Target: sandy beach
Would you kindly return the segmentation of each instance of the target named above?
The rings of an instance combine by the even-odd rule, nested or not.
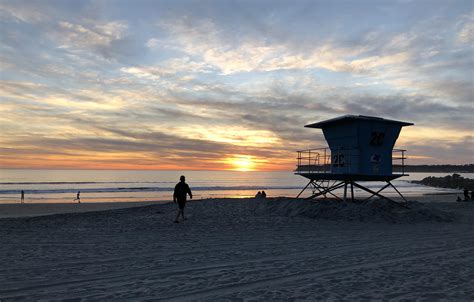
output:
[[[172,202],[170,201],[144,201],[142,202],[114,202],[92,203],[32,203],[0,204],[0,218],[29,217],[52,215],[56,214],[79,213],[99,211],[119,209],[137,207],[155,204],[162,204]]]
[[[376,202],[367,205],[332,203],[316,204],[304,201],[282,198],[259,201],[252,199],[218,199],[190,202],[187,207],[188,220],[178,224],[172,223],[176,210],[174,204],[148,205],[121,209],[105,208],[101,211],[0,219],[0,283],[0,299],[51,300],[60,299],[121,300],[212,301],[235,300],[268,301],[273,300],[399,300],[404,299],[473,301],[474,295],[474,203],[451,203],[452,196],[425,196],[417,199],[420,203],[410,203],[410,211]],[[9,214],[3,206],[3,215]]]

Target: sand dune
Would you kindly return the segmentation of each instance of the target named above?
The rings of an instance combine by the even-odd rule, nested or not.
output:
[[[282,205],[273,204],[269,201],[221,199],[192,202],[188,206],[189,219],[183,223],[173,224],[175,209],[173,204],[158,205],[98,212],[66,214],[40,217],[0,219],[0,257],[3,261],[0,270],[0,299],[21,298],[30,300],[76,298],[95,300],[123,299],[130,300],[162,299],[167,301],[278,300],[298,299],[305,300],[323,300],[414,299],[464,301],[474,300],[474,203],[436,203],[425,205],[424,211],[452,219],[453,221],[421,218],[396,222],[382,219],[375,222],[350,221],[339,216],[337,220],[305,215],[305,210],[274,211],[272,207],[289,208],[286,200],[278,200]]]

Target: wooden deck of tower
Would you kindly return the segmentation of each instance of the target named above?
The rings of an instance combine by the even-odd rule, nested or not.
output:
[[[337,199],[342,199],[332,191],[344,187],[343,201],[347,199],[347,192],[350,187],[351,199],[354,200],[354,186],[372,194],[367,200],[375,196],[393,201],[380,193],[387,188],[392,187],[404,200],[403,196],[390,181],[405,175],[404,169],[406,156],[406,150],[398,149],[393,149],[402,127],[413,125],[412,123],[367,116],[346,115],[332,119],[307,125],[305,127],[322,129],[325,138],[329,147],[298,151],[296,174],[311,180],[300,193],[298,197],[308,188],[312,189],[313,193],[308,199],[331,195]],[[360,184],[361,181],[381,181],[386,183],[379,191],[373,191]],[[398,170],[394,171],[394,162]]]

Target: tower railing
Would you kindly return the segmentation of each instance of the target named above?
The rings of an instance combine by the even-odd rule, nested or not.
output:
[[[297,151],[297,167],[296,172],[297,174],[304,173],[329,173],[331,170],[331,150],[328,148],[318,148],[314,149],[303,150]]]
[[[325,147],[327,148],[320,148],[297,151],[297,165],[296,174],[319,173],[329,173],[342,168],[346,173],[350,173],[356,169],[359,161],[359,150],[355,148],[341,148],[330,150],[332,149]]]
[[[406,154],[407,150],[405,149],[393,149],[392,152],[392,171],[395,172],[401,173],[401,175],[406,175],[405,172],[405,160],[407,159]]]
[[[356,171],[359,160],[359,150],[355,148],[340,148],[331,152],[331,148],[320,148],[303,150],[297,151],[297,166],[295,172],[297,174],[326,173],[330,173],[338,169],[344,169],[344,173],[351,173],[351,171]],[[405,172],[406,149],[392,149],[392,173],[397,174],[406,175]],[[342,159],[339,154],[345,154]]]

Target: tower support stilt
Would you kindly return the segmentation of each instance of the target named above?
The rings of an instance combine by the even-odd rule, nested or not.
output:
[[[312,200],[322,196],[326,199],[328,194],[340,201],[347,202],[347,196],[348,186],[350,186],[350,193],[351,201],[355,202],[354,186],[357,188],[362,190],[371,194],[370,196],[361,201],[365,203],[375,196],[386,200],[405,208],[408,208],[404,203],[398,202],[381,194],[381,192],[388,188],[388,187],[392,187],[405,202],[406,203],[408,202],[404,196],[401,193],[390,181],[386,181],[386,183],[383,187],[376,191],[370,189],[352,180],[348,180],[334,181],[331,185],[329,180],[326,186],[324,180],[319,181],[312,179],[297,196],[298,199],[306,189],[311,186],[313,192],[311,196],[304,199],[308,200]],[[342,199],[333,192],[334,191],[343,187],[343,197]]]

